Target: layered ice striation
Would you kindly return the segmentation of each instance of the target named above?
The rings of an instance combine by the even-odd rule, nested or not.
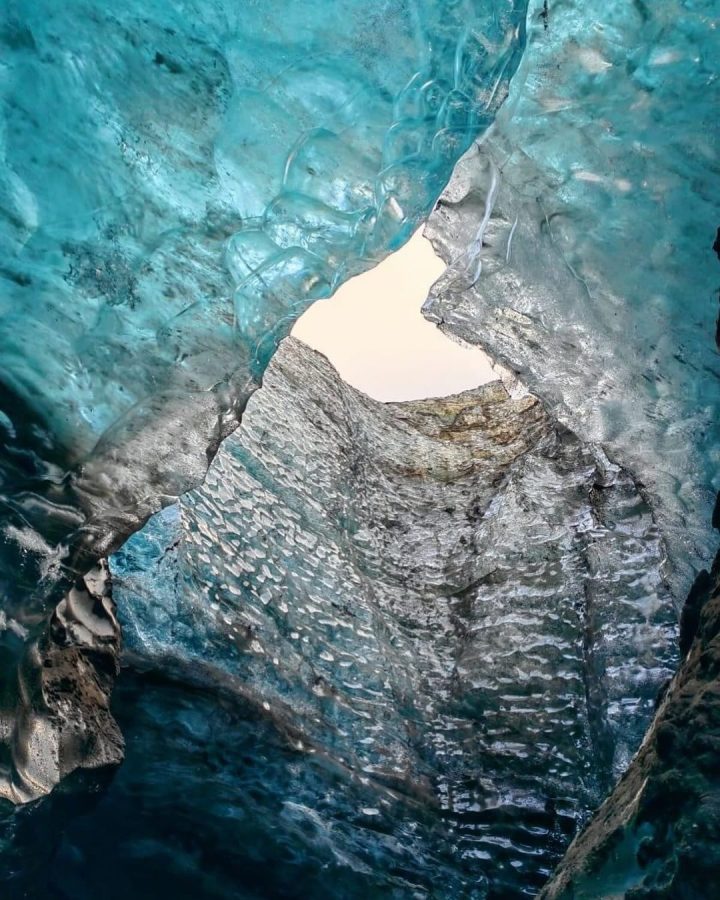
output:
[[[279,879],[328,852],[336,875],[312,896],[349,896],[511,897],[532,894],[541,885],[577,828],[627,764],[652,716],[655,695],[675,665],[675,613],[659,573],[664,550],[648,507],[627,474],[551,420],[538,401],[509,379],[444,399],[382,405],[345,384],[324,358],[293,338],[283,342],[246,410],[241,427],[223,444],[203,485],[155,517],[110,560],[128,657],[135,668],[170,672],[181,682],[224,690],[251,705],[278,734],[295,761],[281,783],[264,786],[282,811],[268,827],[287,850],[271,861]],[[240,784],[224,783],[223,802],[229,809],[245,808]],[[154,868],[172,837],[164,833],[142,865]],[[233,851],[233,859],[265,852],[253,843]],[[185,784],[173,780],[166,789],[182,793]]]
[[[503,99],[523,45],[525,4],[519,1],[391,0],[370,4],[346,0],[329,3],[132,0],[121,5],[78,0],[63,4],[5,0],[0,16],[3,69],[0,84],[0,421],[3,518],[17,531],[37,530],[51,549],[66,540],[103,552],[163,503],[198,481],[220,438],[234,425],[275,345],[303,308],[402,243],[427,215],[464,149],[486,128]],[[26,535],[25,552],[39,541]]]
[[[684,598],[696,572],[711,560],[715,549],[710,522],[718,481],[720,371],[716,344],[718,261],[713,245],[720,219],[717,185],[720,138],[717,111],[720,40],[716,2],[607,2],[601,9],[588,0],[542,3],[530,3],[527,49],[506,103],[488,139],[462,162],[431,220],[429,235],[450,266],[426,304],[425,313],[446,331],[479,344],[516,371],[562,421],[630,468],[643,484],[668,543],[671,576],[678,603]]]

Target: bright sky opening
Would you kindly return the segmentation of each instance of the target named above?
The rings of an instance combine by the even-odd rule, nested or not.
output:
[[[350,280],[341,287],[331,299],[318,301],[297,321],[292,334],[327,357],[345,381],[378,400],[393,401],[416,399],[453,394],[497,379],[489,358],[481,349],[453,341],[422,316],[421,309],[431,286],[444,271],[445,266],[421,231],[417,231],[407,244],[373,269]]]

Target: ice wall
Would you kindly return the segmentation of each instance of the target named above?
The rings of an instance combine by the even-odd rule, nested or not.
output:
[[[296,830],[319,814],[338,863],[326,893],[343,893],[353,867],[361,865],[357,891],[418,891],[420,896],[518,897],[540,887],[577,828],[627,765],[652,715],[655,695],[675,665],[675,613],[659,572],[664,552],[649,509],[626,474],[553,423],[535,397],[498,381],[453,397],[393,404],[379,404],[345,384],[323,357],[289,338],[275,355],[237,430],[216,456],[204,485],[155,517],[111,559],[114,589],[132,666],[172,672],[181,682],[223,686],[256,708],[296,753],[296,769],[280,800],[291,819],[276,819],[272,832],[289,850],[272,864],[287,871],[318,852],[312,836],[307,843]],[[302,808],[294,807],[296,788],[320,759],[334,772],[303,790]],[[236,784],[225,788],[229,805],[243,803]],[[357,806],[349,809],[345,798],[352,784]]]
[[[66,4],[8,1],[0,13],[3,70],[0,85],[0,345],[3,514],[16,531],[2,531],[16,569],[16,532],[37,530],[51,548],[91,520],[77,541],[92,548],[133,530],[150,511],[198,480],[221,435],[233,427],[276,342],[306,305],[402,243],[428,213],[462,151],[487,127],[503,99],[523,46],[524,2],[355,2],[159,2],[136,0],[121,5],[75,0]]]
[[[717,191],[719,130],[717,113],[719,40],[716,4],[710,2],[596,3],[576,1],[530,5],[528,47],[508,100],[489,138],[462,162],[431,220],[428,233],[450,266],[426,303],[426,314],[449,332],[478,343],[515,370],[564,422],[632,470],[644,486],[669,544],[670,573],[678,602],[684,598],[695,573],[712,559],[715,550],[710,521],[717,488],[720,417],[716,334],[718,271],[713,245],[720,217]]]
[[[523,48],[525,3],[385,0],[369,5],[352,0],[329,3],[133,0],[124,4],[7,0],[0,10],[0,605],[8,627],[0,628],[0,678],[19,691],[19,667],[38,664],[29,648],[47,626],[53,608],[77,580],[157,510],[200,482],[222,439],[236,427],[277,341],[305,306],[400,245],[426,216],[460,155],[494,118]]]

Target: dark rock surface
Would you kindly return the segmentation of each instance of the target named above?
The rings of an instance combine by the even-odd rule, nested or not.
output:
[[[710,900],[720,892],[720,552],[710,572],[702,572],[693,586],[683,613],[681,639],[687,655],[662,697],[656,717],[636,758],[582,834],[574,841],[547,887],[540,893],[541,900],[595,900],[602,897],[623,897],[632,900]]]
[[[38,639],[22,648],[18,658],[17,679],[4,680],[0,697],[0,796],[17,803],[23,803],[47,793],[64,777],[78,768],[94,769],[119,763],[123,758],[124,741],[109,709],[110,695],[119,669],[120,631],[111,594],[109,573],[106,561],[101,561],[71,588],[55,609],[49,624]],[[20,641],[24,636],[18,624],[3,619],[4,631],[11,627]]]

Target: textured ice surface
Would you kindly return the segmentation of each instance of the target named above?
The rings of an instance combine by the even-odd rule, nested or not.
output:
[[[89,517],[93,521],[82,539],[92,547],[103,539],[97,532],[129,533],[150,508],[199,481],[207,450],[238,414],[278,338],[307,304],[403,242],[428,213],[462,151],[492,120],[523,47],[524,2],[388,0],[370,4],[349,0],[327,3],[133,0],[119,5],[86,0],[4,1],[0,13],[0,384],[0,430],[9,442],[0,459],[4,515],[14,517],[15,528],[35,527],[52,546]],[[87,460],[79,485],[66,473]]]
[[[283,801],[293,820],[312,821],[316,809],[325,809],[337,826],[329,835],[340,868],[352,868],[351,857],[381,847],[386,857],[368,884],[401,887],[394,870],[412,847],[418,871],[401,876],[425,896],[424,873],[445,865],[447,884],[432,896],[457,897],[474,885],[491,885],[492,896],[510,897],[538,888],[579,823],[626,765],[652,715],[655,694],[674,666],[675,615],[659,573],[663,550],[648,508],[627,475],[553,425],[536,399],[520,391],[513,398],[499,381],[450,398],[383,405],[345,385],[324,358],[290,338],[271,361],[263,387],[249,402],[241,428],[224,443],[203,486],[152,519],[111,561],[127,650],[136,663],[184,670],[209,683],[225,684],[254,704],[297,751],[300,781],[311,758],[324,758],[358,794],[357,809],[326,797],[322,779],[296,809],[293,787]],[[276,832],[294,845],[290,822],[279,820]]]
[[[30,647],[71,581],[138,528],[150,514],[200,482],[221,439],[234,428],[277,340],[306,306],[401,244],[429,212],[462,151],[486,128],[505,95],[523,44],[524,1],[386,0],[370,5],[351,0],[328,3],[133,0],[123,3],[4,0],[0,10],[0,605],[15,632],[0,628],[0,676],[8,694],[19,693],[22,667],[39,665]],[[27,733],[11,724],[0,735],[0,778],[8,760],[49,751],[46,746],[4,748],[13,735]]]
[[[514,369],[573,430],[599,444],[636,474],[650,497],[668,543],[677,600],[683,599],[694,574],[715,552],[709,525],[718,478],[720,370],[714,337],[717,312],[718,260],[712,248],[720,218],[717,184],[720,131],[717,109],[720,43],[716,2],[608,2],[601,9],[590,0],[550,3],[545,28],[539,2],[531,3],[528,47],[504,108],[480,155],[463,162],[431,221],[429,234],[451,267],[429,299],[425,312],[448,331],[479,343]]]
[[[57,606],[47,629],[26,648],[27,631],[4,615],[0,614],[0,633],[5,631],[2,664],[9,671],[14,648],[23,659],[14,677],[0,677],[0,800],[23,804],[51,791],[62,779],[79,767],[95,769],[118,764],[123,758],[123,739],[109,710],[110,694],[119,671],[120,627],[114,612],[107,561],[103,561],[70,587]]]
[[[474,425],[464,437],[484,464],[482,485],[462,455],[422,452],[424,438],[442,443],[464,417],[430,437],[399,441],[403,465],[387,476],[392,427],[343,398],[334,418],[321,419],[331,389],[305,410],[350,457],[326,473],[336,456],[311,453],[312,427],[293,433],[287,411],[305,383],[299,376],[283,409],[265,409],[248,455],[231,443],[204,489],[136,537],[120,559],[133,657],[151,670],[121,693],[118,717],[128,733],[128,768],[63,830],[64,794],[47,807],[2,816],[2,878],[18,896],[87,896],[186,888],[198,895],[434,895],[482,897],[535,889],[581,817],[632,752],[671,659],[669,599],[657,574],[664,550],[642,494],[654,505],[679,587],[708,555],[707,527],[717,462],[717,356],[710,339],[716,312],[713,240],[719,217],[710,179],[716,171],[716,24],[710,2],[553,2],[531,6],[532,38],[505,112],[478,159],[460,168],[430,227],[452,266],[427,311],[448,330],[480,343],[509,364],[582,440],[561,431],[536,403],[503,397],[502,427],[516,436],[493,458]],[[220,437],[232,427],[288,315],[394,246],[429,209],[456,155],[488,121],[517,59],[519,6],[498,3],[264,4],[130,2],[113,10],[77,0],[66,4],[5,2],[1,16],[0,308],[2,568],[1,674],[15,666],[14,649],[67,554],[64,541],[79,530],[96,552],[199,479]],[[424,509],[407,534],[383,511],[391,495],[403,510]],[[480,74],[472,112],[454,87]],[[277,484],[267,468],[275,447],[280,452]],[[236,489],[247,494],[246,509],[234,508]],[[283,579],[287,562],[303,577]]]

